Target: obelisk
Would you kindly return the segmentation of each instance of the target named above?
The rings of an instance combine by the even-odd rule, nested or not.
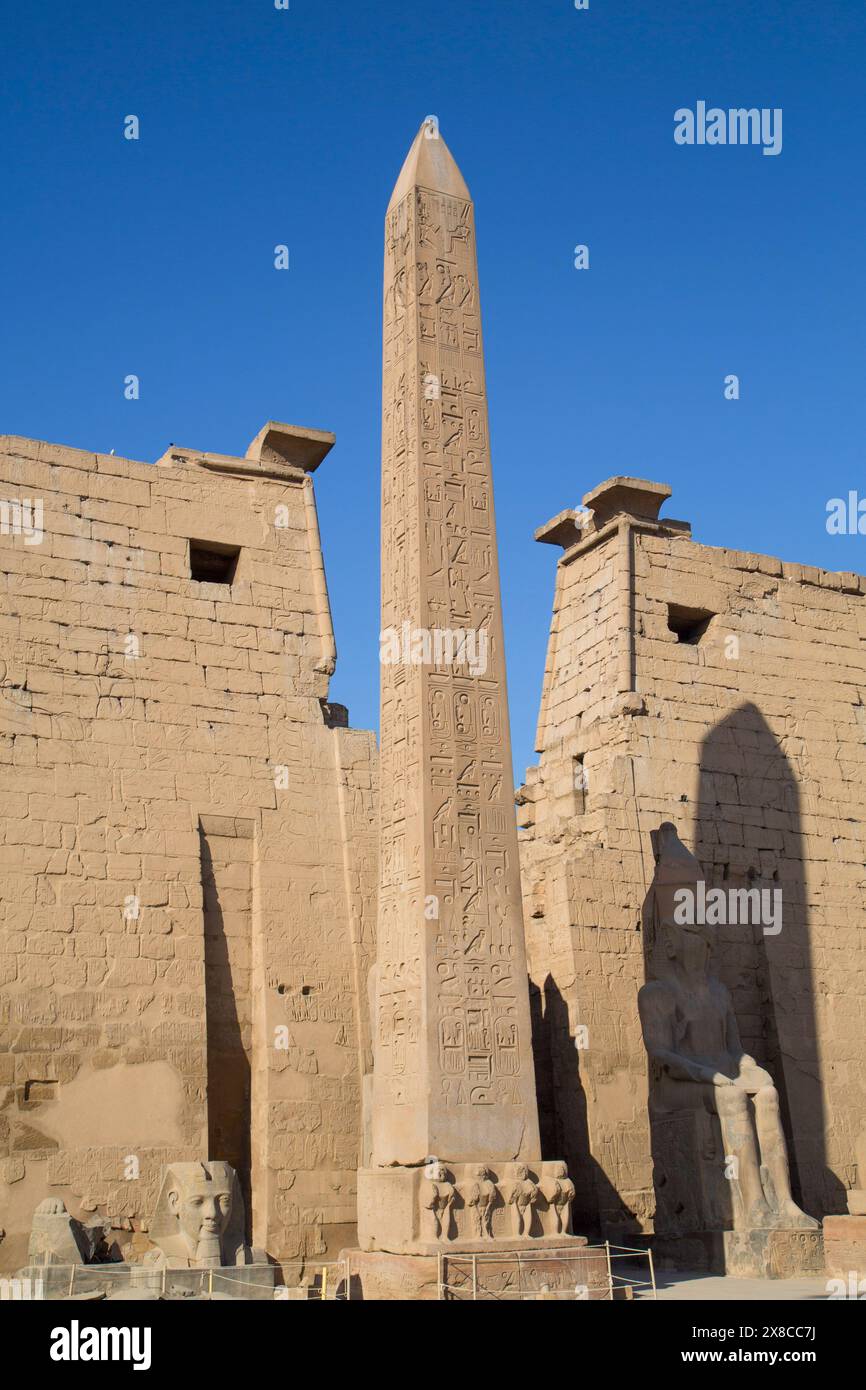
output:
[[[372,1163],[359,1174],[359,1231],[365,1249],[407,1250],[489,1233],[477,1210],[469,1214],[462,1187],[500,1194],[491,1204],[495,1233],[514,1234],[520,1222],[508,1207],[516,1183],[544,1185],[540,1151],[522,913],[480,312],[473,203],[463,178],[433,119],[426,121],[409,151],[387,210],[385,231],[382,480],[381,798],[377,963],[373,999]]]

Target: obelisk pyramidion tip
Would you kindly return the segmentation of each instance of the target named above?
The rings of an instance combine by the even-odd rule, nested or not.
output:
[[[398,178],[389,203],[389,211],[415,187],[420,187],[459,198],[470,199],[471,195],[460,171],[440,132],[435,118],[427,118],[422,124],[409,151]]]

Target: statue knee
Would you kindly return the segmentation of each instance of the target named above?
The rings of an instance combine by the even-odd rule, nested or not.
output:
[[[719,1087],[716,1092],[716,1102],[719,1113],[729,1117],[743,1115],[748,1109],[748,1097],[746,1092],[735,1086]]]
[[[779,1105],[779,1099],[778,1092],[774,1085],[770,1084],[763,1087],[755,1094],[755,1104],[763,1110],[778,1111]]]

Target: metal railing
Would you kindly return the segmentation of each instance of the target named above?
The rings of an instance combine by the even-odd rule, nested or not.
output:
[[[648,1297],[656,1298],[656,1285],[651,1250],[632,1247],[612,1246],[608,1241],[601,1245],[586,1245],[579,1250],[569,1247],[532,1251],[481,1252],[462,1255],[443,1252],[438,1255],[438,1296],[440,1301],[569,1301],[633,1299],[636,1291],[650,1290]],[[647,1278],[636,1277],[622,1268],[624,1263],[635,1264],[639,1260],[647,1260]],[[599,1279],[599,1252],[604,1252],[604,1275]],[[615,1270],[614,1261],[623,1262]]]
[[[540,1250],[487,1251],[461,1254],[442,1250],[437,1257],[437,1284],[439,1301],[567,1301],[632,1299],[636,1296],[656,1298],[656,1283],[651,1250],[605,1243],[597,1245],[550,1247]],[[70,1266],[65,1288],[54,1289],[49,1296],[64,1298],[106,1297],[121,1287],[159,1298],[188,1295],[207,1298],[226,1293],[239,1297],[310,1301],[347,1301],[352,1299],[353,1275],[349,1256],[341,1260],[323,1261],[298,1260],[298,1282],[278,1286],[244,1277],[241,1268],[231,1274],[221,1269],[182,1271],[144,1265]],[[646,1260],[646,1275],[634,1266]]]
[[[625,1298],[632,1299],[637,1290],[649,1289],[653,1300],[657,1299],[657,1290],[652,1252],[650,1248],[611,1246],[609,1242],[605,1242],[608,1262],[608,1273],[611,1299],[615,1299],[617,1292],[621,1292]],[[634,1263],[636,1258],[647,1260],[648,1279],[632,1278],[626,1273],[617,1273],[613,1267],[613,1260]]]

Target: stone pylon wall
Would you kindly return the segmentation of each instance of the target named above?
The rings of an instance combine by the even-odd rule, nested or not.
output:
[[[375,931],[374,737],[344,728],[344,712],[326,703],[334,653],[310,474],[252,446],[245,460],[175,448],[155,466],[6,436],[0,442],[2,612],[0,616],[0,1228],[0,1268],[22,1264],[32,1211],[44,1196],[61,1196],[75,1216],[100,1215],[135,1229],[152,1211],[164,1162],[225,1157],[208,1149],[208,1133],[248,1116],[253,1240],[278,1261],[320,1255],[349,1241],[354,1224],[362,1065],[370,1060],[363,981]],[[190,578],[190,540],[240,549],[230,585]],[[220,1078],[211,1075],[221,1054],[230,1056],[233,1092],[215,1105]],[[22,501],[42,505],[42,537],[20,525]]]
[[[652,1229],[654,1196],[647,1111],[647,1067],[635,1001],[645,971],[642,908],[654,868],[649,831],[672,819],[706,871],[708,885],[779,889],[783,903],[781,931],[773,935],[750,923],[719,927],[718,971],[731,990],[745,1048],[773,1073],[780,1093],[796,1193],[813,1216],[845,1211],[845,1189],[855,1185],[855,1143],[866,1127],[866,1082],[862,1066],[862,1013],[866,988],[866,910],[864,906],[864,780],[866,776],[866,580],[692,542],[687,525],[609,514],[602,508],[579,527],[551,529],[538,537],[562,544],[538,735],[539,761],[521,792],[522,860],[544,1151],[567,1156],[578,1191],[574,1227],[621,1233]]]

